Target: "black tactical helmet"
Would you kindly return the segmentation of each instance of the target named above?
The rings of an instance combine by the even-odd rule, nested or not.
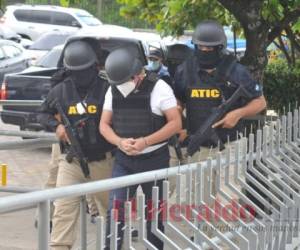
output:
[[[192,37],[192,41],[195,45],[210,46],[216,46],[221,45],[223,49],[227,47],[227,39],[223,28],[218,22],[211,20],[205,20],[207,21],[200,22],[197,26],[194,32]]]
[[[105,70],[107,74],[109,83],[114,85],[118,85],[126,82],[131,79],[134,75],[138,74],[142,71],[143,67],[143,65],[141,61],[136,57],[135,57],[133,52],[128,49],[124,48],[120,48],[111,52],[108,56],[105,63]]]
[[[69,43],[65,49],[64,54],[64,58],[63,62],[65,67],[70,70],[83,70],[88,68],[98,61],[95,52],[92,48],[87,42],[83,41],[75,41],[70,43]]]

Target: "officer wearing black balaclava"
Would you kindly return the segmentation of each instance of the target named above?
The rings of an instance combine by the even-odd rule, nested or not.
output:
[[[249,100],[239,100],[235,104],[221,120],[211,126],[215,128],[219,138],[224,143],[231,141],[236,140],[238,131],[244,132],[243,118],[257,114],[265,108],[266,102],[262,90],[261,84],[254,80],[247,69],[236,61],[234,57],[226,52],[227,39],[223,27],[215,21],[211,20],[199,22],[192,36],[192,41],[195,47],[193,55],[186,60],[177,68],[174,79],[174,91],[178,101],[181,105],[182,109],[186,108],[187,130],[180,133],[180,139],[183,140],[194,134],[203,124],[219,105],[231,97],[241,84],[247,91],[249,95]],[[208,138],[192,157],[190,162],[195,162],[206,159],[209,154],[212,158],[217,151],[216,144]],[[211,200],[209,197],[209,190],[204,190],[204,199],[208,205]],[[208,188],[208,182],[203,185]],[[214,186],[214,179],[211,180]],[[203,179],[207,181],[209,177]]]
[[[192,40],[195,46],[195,54],[197,58],[200,68],[205,69],[214,69],[221,61],[224,55],[224,51],[227,45],[227,39],[224,31],[222,26],[216,23],[211,21],[206,21],[208,22],[203,22],[198,25],[193,35]]]
[[[65,49],[64,56],[64,64],[66,68],[70,71],[70,77],[76,88],[81,96],[85,95],[90,86],[94,81],[98,74],[98,70],[96,65],[97,59],[95,54],[91,48],[85,43],[80,41],[78,42],[72,43]],[[83,54],[81,50],[85,50],[90,53]]]
[[[252,79],[247,69],[236,61],[234,57],[230,55],[226,52],[227,39],[223,27],[218,23],[211,20],[207,20],[198,24],[192,36],[192,41],[195,45],[194,54],[178,67],[175,76],[175,94],[180,103],[185,104],[186,108],[187,122],[187,132],[191,135],[197,130],[214,109],[231,96],[240,85],[244,86],[251,96],[250,102],[246,103],[242,101],[236,103],[236,104],[224,119],[213,125],[217,128],[218,136],[225,142],[228,138],[233,141],[236,137],[236,130],[243,131],[242,118],[260,112],[266,105],[262,92],[261,84]],[[213,146],[209,140],[204,144],[209,147]]]
[[[61,149],[62,156],[60,156],[57,179],[57,187],[70,185],[109,178],[111,177],[112,167],[112,156],[110,152],[114,147],[103,138],[98,129],[105,94],[108,88],[108,82],[99,76],[98,71],[98,59],[95,52],[89,42],[82,40],[77,40],[68,42],[63,52],[64,57],[63,62],[67,72],[67,77],[53,87],[42,105],[41,124],[55,132],[62,146]],[[75,197],[56,200],[53,218],[53,225],[50,244],[52,250],[67,249],[71,249],[75,240],[76,230],[75,225],[78,218],[80,207],[80,197]],[[70,141],[67,135],[65,125],[60,118],[60,114],[57,109],[57,103],[59,103],[70,122],[73,129],[76,133],[76,138],[79,143],[85,159],[87,159],[90,176],[86,177],[82,171],[78,159],[70,149]],[[99,213],[103,216],[107,208],[108,202],[108,192],[93,194],[92,198],[96,203]]]

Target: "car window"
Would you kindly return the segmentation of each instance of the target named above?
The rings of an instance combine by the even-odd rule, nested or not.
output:
[[[48,24],[51,24],[51,11],[39,10],[32,10],[32,22]]]
[[[38,10],[27,10],[17,9],[19,10],[15,10],[14,13],[15,18],[19,21],[30,22],[41,23],[50,24],[51,22],[51,13],[50,11]]]
[[[102,24],[98,19],[91,15],[79,13],[74,14],[84,23],[89,26],[97,26]]]
[[[70,14],[57,12],[53,12],[52,15],[52,19],[53,17],[52,23],[55,25],[74,26],[76,26],[80,25],[76,19],[72,16]]]
[[[32,11],[30,10],[26,10],[18,9],[14,11],[14,15],[17,20],[20,21],[28,22],[32,22]]]
[[[29,48],[29,49],[36,50],[50,50],[54,47],[58,45],[63,44],[66,40],[71,34],[67,33],[66,34],[58,33],[57,34],[53,33],[48,33],[50,34],[45,34],[35,41]]]
[[[5,55],[9,58],[11,58],[19,56],[22,52],[20,49],[14,46],[10,45],[3,45],[2,48],[4,51]]]
[[[43,67],[45,68],[56,67],[59,59],[62,52],[62,49],[54,49],[52,50],[39,59],[36,63],[37,66]]]

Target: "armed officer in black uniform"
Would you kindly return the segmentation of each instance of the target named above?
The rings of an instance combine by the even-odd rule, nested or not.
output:
[[[101,136],[98,129],[104,101],[104,97],[108,87],[107,81],[99,77],[98,72],[98,61],[95,52],[88,42],[83,41],[73,41],[68,44],[64,51],[64,65],[68,71],[68,76],[51,90],[42,106],[42,111],[45,118],[43,122],[46,127],[52,127],[62,144],[62,154],[59,160],[59,167],[57,179],[57,187],[87,182],[94,180],[99,180],[111,177],[112,165],[112,157],[110,152],[114,147]],[[80,197],[59,199],[54,202],[55,208],[53,219],[53,227],[51,237],[51,249],[56,250],[70,250],[75,240],[76,230],[75,230],[80,208]],[[59,113],[58,103],[69,120],[77,135],[77,139],[80,145],[85,159],[87,159],[90,177],[85,176],[81,168],[78,158],[70,150],[70,139],[68,138],[64,124]],[[94,199],[97,205],[100,214],[107,210],[108,198],[108,193],[102,192],[94,195]]]
[[[186,108],[187,128],[187,136],[192,136],[197,130],[222,102],[230,98],[237,89],[242,85],[248,94],[248,101],[241,98],[221,120],[212,125],[216,130],[217,134],[222,142],[226,143],[228,139],[232,141],[237,139],[237,131],[244,131],[243,118],[248,116],[252,116],[263,110],[266,106],[266,102],[262,92],[262,87],[257,81],[253,80],[247,69],[242,65],[236,62],[233,56],[226,54],[227,39],[223,28],[219,23],[210,20],[199,23],[194,32],[192,39],[195,46],[194,54],[178,67],[175,76],[174,91],[177,98],[183,109]],[[206,159],[212,148],[218,146],[208,138],[193,156],[191,161],[195,162]],[[204,192],[204,200],[208,202],[208,193]],[[214,149],[211,155],[213,157],[213,152],[218,150]]]
[[[181,118],[177,108],[176,99],[170,86],[162,80],[157,78],[157,75],[152,73],[145,73],[142,63],[129,48],[121,48],[111,52],[105,63],[105,67],[111,87],[106,93],[100,125],[100,130],[104,137],[113,144],[117,146],[113,168],[113,178],[168,167],[169,163],[168,139],[181,129]],[[122,237],[118,242],[118,249],[121,249],[123,234],[121,230],[124,224],[124,210],[123,203],[127,198],[127,188],[121,188],[112,191],[110,194],[110,202],[109,209],[113,208],[114,200],[120,204],[119,214],[118,237]],[[147,220],[147,239],[158,249],[163,249],[163,244],[155,235],[151,233],[151,222]],[[141,185],[146,201],[151,199],[151,193],[154,182],[141,183]],[[129,187],[129,198],[132,198],[136,190],[137,185]],[[162,194],[162,181],[158,179],[157,184],[159,186],[160,198]],[[159,228],[163,231],[162,221],[159,221]],[[109,240],[107,237],[106,245],[106,249],[109,249]],[[108,223],[107,234],[108,236],[110,231]],[[108,219],[110,215],[110,211],[108,211]]]

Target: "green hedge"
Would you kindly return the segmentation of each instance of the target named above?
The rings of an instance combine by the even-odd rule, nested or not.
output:
[[[268,109],[280,110],[281,112],[286,106],[286,108],[290,105],[288,104],[295,105],[297,101],[299,106],[300,102],[300,60],[296,62],[296,66],[289,68],[285,60],[276,60],[275,62],[269,63],[265,70],[264,75],[264,94],[268,102]]]

